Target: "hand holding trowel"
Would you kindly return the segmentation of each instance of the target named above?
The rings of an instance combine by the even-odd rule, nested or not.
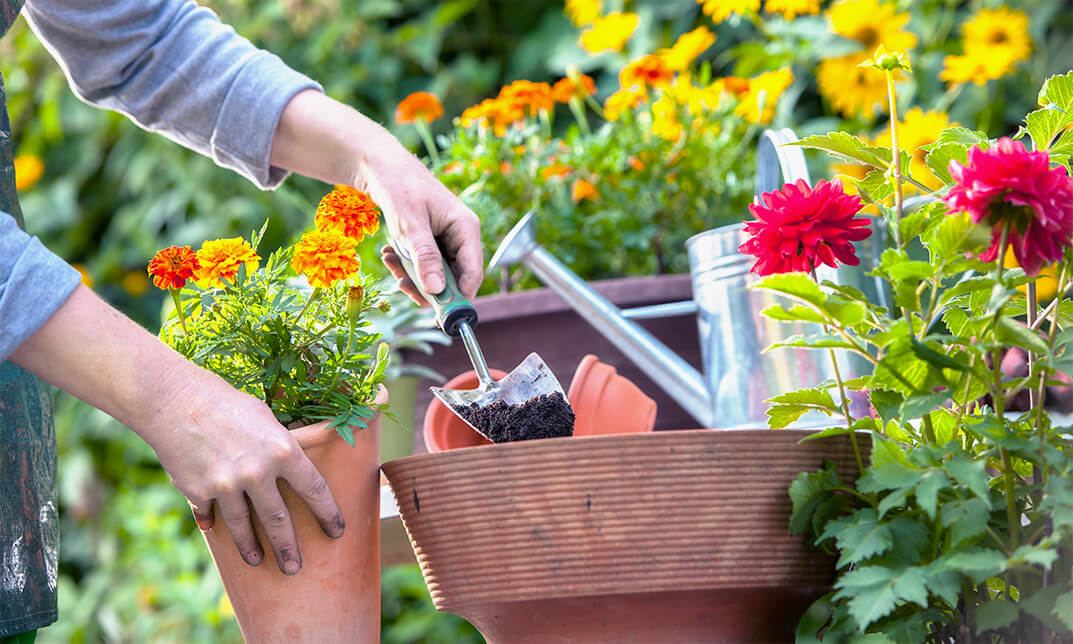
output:
[[[435,311],[437,323],[447,335],[461,338],[480,383],[476,390],[457,390],[429,387],[436,397],[476,431],[493,442],[502,442],[572,435],[574,416],[562,387],[551,370],[536,353],[532,353],[498,383],[492,378],[474,332],[478,319],[477,311],[461,293],[449,268],[444,261],[445,288],[435,296],[426,292],[417,278],[418,272],[404,244],[393,243],[396,256],[419,292]]]

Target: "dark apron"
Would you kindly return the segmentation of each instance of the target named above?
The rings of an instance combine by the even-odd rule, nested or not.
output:
[[[57,547],[58,533],[55,486],[56,450],[52,414],[50,387],[11,362],[1,362],[0,367],[0,638],[46,626],[56,620]],[[22,218],[16,193],[10,127],[6,106],[6,95],[0,78],[0,210],[14,216],[21,226]],[[24,0],[0,0],[0,35],[6,33],[16,18]]]

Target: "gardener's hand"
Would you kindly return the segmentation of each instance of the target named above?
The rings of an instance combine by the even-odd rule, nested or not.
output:
[[[283,479],[303,498],[327,535],[339,538],[345,529],[342,515],[322,477],[264,403],[231,387],[221,378],[188,361],[83,286],[79,286],[62,306],[9,356],[13,362],[113,416],[143,438],[155,451],[178,489],[189,499],[200,526],[205,529],[221,518],[227,525],[244,560],[258,566],[265,556],[252,531],[250,505],[264,526],[281,571],[292,575],[302,564],[289,513],[278,492],[277,479]],[[219,516],[213,516],[212,501],[219,507]]]
[[[460,290],[468,297],[474,296],[483,278],[483,255],[478,218],[387,130],[358,112],[314,90],[307,90],[297,94],[286,106],[277,127],[270,158],[273,165],[336,184],[346,184],[367,191],[384,213],[392,244],[402,244],[416,263],[419,281],[426,292],[436,294],[444,288],[443,253],[456,276]],[[384,253],[385,264],[400,281],[400,288],[420,304],[424,301],[404,271],[392,249]]]

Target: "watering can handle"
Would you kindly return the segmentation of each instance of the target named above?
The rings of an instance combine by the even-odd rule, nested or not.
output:
[[[783,128],[778,130],[765,130],[761,135],[757,151],[757,165],[755,187],[755,194],[758,200],[763,193],[779,190],[785,183],[792,183],[802,179],[811,184],[803,150],[800,146],[785,145],[799,140],[791,129]]]

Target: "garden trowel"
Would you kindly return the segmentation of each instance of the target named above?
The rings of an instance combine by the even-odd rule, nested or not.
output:
[[[429,387],[433,394],[455,414],[481,435],[495,442],[560,435],[571,435],[573,426],[573,416],[564,390],[552,371],[536,353],[531,353],[515,368],[499,381],[493,379],[473,330],[478,320],[477,311],[461,293],[449,267],[444,263],[445,289],[437,295],[429,295],[420,286],[415,265],[400,244],[394,244],[395,251],[415,286],[434,309],[438,325],[449,336],[460,337],[480,383],[475,390],[457,390]],[[548,418],[556,418],[569,415],[569,426],[547,433]],[[512,425],[508,430],[510,438],[504,438],[504,421]],[[534,428],[540,435],[526,436],[528,428]],[[527,415],[540,415],[542,418],[527,418]]]

